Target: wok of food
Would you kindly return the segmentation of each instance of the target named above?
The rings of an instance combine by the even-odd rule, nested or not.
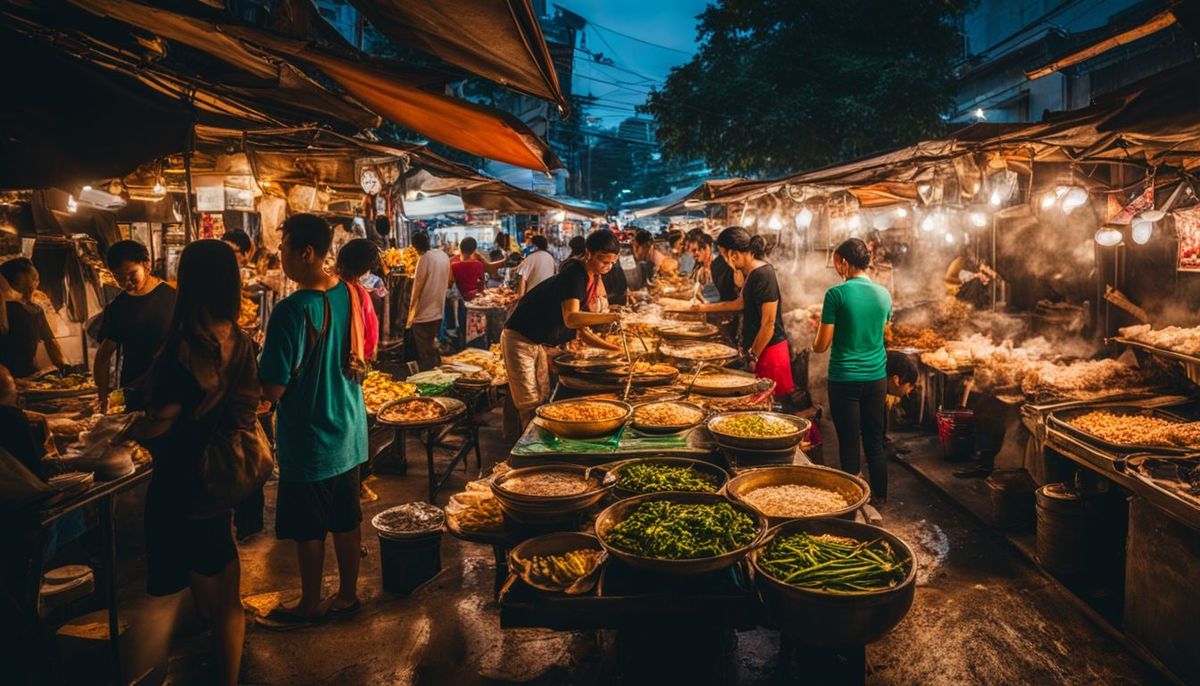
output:
[[[657,402],[639,406],[634,409],[634,423],[651,426],[683,426],[699,423],[704,417],[704,413],[695,407],[675,402]]]
[[[640,504],[620,522],[611,527],[604,535],[605,541],[614,548],[637,556],[662,559],[681,560],[714,557],[737,550],[753,541],[758,533],[757,523],[751,517],[727,503],[709,504],[675,503],[665,500],[656,500]]]
[[[796,484],[783,484],[772,486],[764,486],[742,495],[740,499],[768,517],[810,517],[835,512],[846,508],[853,504],[837,491],[808,485]]]
[[[582,494],[592,490],[595,483],[578,473],[551,471],[542,471],[505,480],[500,487],[505,491],[519,495],[545,497],[556,497]]]
[[[1200,422],[1185,422],[1173,421],[1162,417],[1137,414],[1119,414],[1103,411],[1094,411],[1072,418],[1068,422],[1071,426],[1111,443],[1163,447],[1200,448]]]
[[[758,567],[769,576],[791,586],[843,594],[866,593],[889,589],[902,583],[907,577],[913,561],[900,555],[885,540],[864,541],[828,534],[797,533],[792,535],[776,537],[757,558]]]
[[[612,420],[622,416],[626,413],[621,407],[608,403],[582,400],[574,402],[558,403],[541,407],[538,412],[546,418],[557,421],[570,422],[586,422]]]
[[[743,438],[773,438],[791,435],[799,432],[799,428],[794,424],[786,420],[775,417],[751,414],[740,414],[719,419],[711,424],[717,431],[733,436]]]
[[[693,492],[716,493],[720,487],[715,477],[692,467],[665,463],[643,462],[632,462],[617,469],[617,488],[637,494],[675,491],[676,492]]]
[[[446,414],[446,409],[442,404],[431,398],[416,398],[385,407],[380,413],[379,418],[385,422],[408,423],[438,420]]]
[[[369,412],[377,412],[385,404],[392,401],[417,395],[417,388],[415,384],[398,381],[388,373],[377,371],[371,371],[364,380],[362,385],[365,403]]]

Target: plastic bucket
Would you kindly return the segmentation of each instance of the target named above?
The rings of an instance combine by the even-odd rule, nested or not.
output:
[[[938,433],[944,456],[947,460],[958,461],[970,458],[975,448],[975,416],[972,410],[939,410],[936,414]]]
[[[382,586],[385,591],[405,596],[409,595],[417,588],[437,575],[441,569],[441,552],[442,532],[439,530],[423,536],[403,539],[391,538],[382,533],[379,534]]]

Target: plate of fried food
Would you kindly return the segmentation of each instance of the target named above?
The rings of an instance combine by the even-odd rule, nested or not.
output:
[[[362,385],[366,407],[369,413],[376,413],[386,404],[393,401],[417,395],[417,386],[413,384],[396,380],[392,375],[381,371],[373,370],[367,374]]]
[[[661,401],[647,403],[636,406],[633,413],[632,426],[640,432],[656,434],[671,434],[688,430],[700,424],[707,415],[707,411],[695,404],[679,401]]]
[[[718,343],[687,343],[675,344],[664,342],[659,345],[659,351],[664,355],[677,359],[695,362],[704,362],[735,359],[738,355],[738,351],[730,346]]]
[[[413,397],[396,400],[385,405],[378,411],[378,421],[383,424],[399,428],[418,428],[442,423],[465,412],[466,405],[458,399],[438,396],[439,397]]]
[[[1047,422],[1053,427],[1118,454],[1136,452],[1182,453],[1200,450],[1200,422],[1190,422],[1168,410],[1133,406],[1110,405],[1070,408],[1053,412]]]

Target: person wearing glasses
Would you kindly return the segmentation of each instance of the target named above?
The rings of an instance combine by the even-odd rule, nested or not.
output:
[[[170,285],[151,274],[151,261],[147,247],[135,241],[125,240],[114,243],[106,253],[106,263],[123,291],[106,306],[103,313],[98,337],[101,342],[95,356],[93,375],[98,391],[100,412],[107,412],[109,394],[113,389],[111,375],[113,355],[119,350],[121,359],[118,387],[124,389],[127,411],[143,409],[140,383],[166,338],[175,307],[176,291]]]

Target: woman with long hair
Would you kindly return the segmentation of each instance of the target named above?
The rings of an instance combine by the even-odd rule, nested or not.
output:
[[[791,370],[790,350],[783,330],[781,294],[774,268],[766,259],[766,242],[761,236],[752,236],[742,227],[728,227],[719,234],[716,243],[726,257],[730,266],[743,275],[743,286],[737,298],[731,301],[693,305],[693,310],[703,312],[742,312],[741,345],[745,352],[748,365],[758,377],[772,379],[776,384],[774,393],[776,398],[785,398],[796,388]]]
[[[835,269],[844,282],[828,289],[825,295],[820,325],[813,344],[814,353],[829,351],[828,391],[831,417],[838,437],[841,469],[847,473],[858,474],[861,469],[860,454],[865,453],[873,501],[877,505],[886,502],[888,481],[884,441],[887,386],[887,356],[884,344],[884,328],[892,313],[892,299],[886,289],[870,280],[866,273],[872,259],[867,246],[861,239],[849,238],[835,249],[833,260]]]
[[[130,435],[148,447],[155,461],[148,492],[145,519],[149,594],[156,596],[170,596],[190,587],[202,616],[211,622],[216,684],[237,684],[245,629],[245,618],[239,592],[240,568],[230,510],[215,516],[197,515],[197,480],[203,455],[213,436],[254,426],[260,394],[257,364],[250,338],[237,327],[241,298],[241,280],[233,248],[218,240],[201,240],[188,245],[179,257],[177,302],[166,340],[148,375],[146,413],[130,430]]]

